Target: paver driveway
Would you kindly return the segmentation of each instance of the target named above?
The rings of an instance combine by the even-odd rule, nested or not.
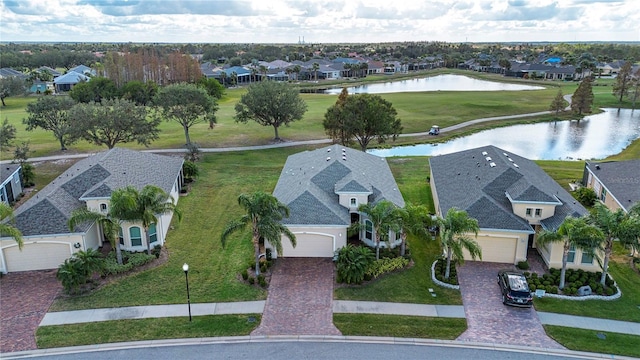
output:
[[[332,310],[334,275],[334,266],[331,259],[317,258],[279,258],[276,263],[269,287],[269,293],[266,301],[261,323],[258,328],[253,331],[251,335],[341,335],[340,331],[332,324],[333,314]]]
[[[499,270],[506,269],[514,270],[515,266],[508,264],[501,264],[484,262],[466,261],[458,270],[458,276],[468,328],[464,333],[459,336],[458,340],[489,343],[494,343],[563,349],[563,347],[547,336],[534,308],[516,308],[502,304],[500,287],[497,282],[497,274]]]
[[[3,276],[0,280],[0,353],[4,353],[36,349],[35,332],[39,324],[62,287],[55,278],[55,270],[48,271],[36,271],[12,273]]]

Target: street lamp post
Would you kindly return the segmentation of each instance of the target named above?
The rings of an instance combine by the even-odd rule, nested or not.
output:
[[[186,263],[185,263],[182,268],[185,274],[186,283],[187,297],[188,308],[189,316],[189,320],[191,323],[192,319],[190,302],[189,283],[188,280],[188,275],[189,265]]]

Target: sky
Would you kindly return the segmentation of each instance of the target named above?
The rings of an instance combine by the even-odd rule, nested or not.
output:
[[[539,42],[640,41],[640,0],[236,0],[0,0],[0,41],[65,42],[250,43],[298,43],[304,39],[304,43],[373,43],[403,41],[488,42]]]

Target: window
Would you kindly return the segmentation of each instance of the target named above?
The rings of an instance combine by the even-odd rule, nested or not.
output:
[[[122,228],[120,226],[118,233],[119,243],[122,245],[124,245],[124,241],[123,232]]]
[[[350,206],[355,207],[357,206],[357,199],[355,198],[351,198],[350,201]]]
[[[526,211],[526,216],[532,216],[532,208],[527,208]]]
[[[600,198],[601,201],[604,202],[606,201],[606,198],[607,192],[605,188],[602,188],[602,190]]]
[[[142,242],[141,231],[139,227],[135,226],[129,229],[129,233],[131,242],[131,246],[142,246]]]
[[[575,248],[572,244],[571,246],[567,257],[567,262],[569,263],[573,263],[575,259]]]
[[[151,224],[149,228],[149,233],[150,243],[153,243],[157,241],[157,235],[156,224]]]
[[[542,212],[542,209],[535,209],[535,215],[536,217],[540,217]]]
[[[593,256],[589,254],[583,252],[581,260],[581,264],[593,264]]]
[[[373,225],[371,221],[367,220],[365,220],[365,238],[369,240],[373,240]]]
[[[104,213],[107,212],[107,204],[103,203],[101,203],[100,206],[100,211]]]

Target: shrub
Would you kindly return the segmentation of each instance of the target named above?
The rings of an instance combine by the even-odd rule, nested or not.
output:
[[[547,286],[551,285],[551,281],[547,280],[545,281],[544,281],[541,283],[545,286]]]
[[[272,254],[272,250],[269,248],[266,249],[266,254],[265,256],[267,261],[269,262],[273,259]]]
[[[372,263],[367,270],[366,273],[368,275],[372,278],[377,278],[381,275],[390,272],[407,267],[409,260],[403,257],[397,257],[395,258],[383,258]]]
[[[530,284],[529,287],[531,292],[535,292],[537,288],[537,286],[532,284]]]
[[[250,277],[249,276],[248,281],[250,285],[254,285],[255,283],[255,279],[254,277]]]
[[[555,294],[559,293],[558,292],[558,287],[556,286],[552,286],[551,289],[550,293]]]
[[[262,274],[263,273],[267,271],[267,266],[265,262],[262,262],[260,266],[260,270]]]
[[[528,270],[530,267],[528,261],[524,260],[526,261],[519,261],[517,264],[517,268],[521,270]]]
[[[585,187],[581,187],[575,191],[575,196],[578,201],[583,205],[587,207],[592,207],[595,203],[597,196],[594,190],[590,188]]]
[[[155,258],[159,258],[162,249],[161,245],[157,244],[159,245],[155,245],[151,251],[151,254],[155,256]]]
[[[249,275],[248,276],[248,271],[249,270],[245,269],[241,272],[242,279],[246,281],[247,280]]]
[[[195,162],[194,162],[190,160],[186,160],[183,164],[183,173],[185,182],[191,182],[196,178],[198,177],[199,173],[199,169]]]
[[[605,292],[607,296],[610,296],[614,294],[615,290],[613,288],[609,287],[607,288],[606,288]]]
[[[128,263],[132,265],[132,267],[136,267],[144,265],[152,261],[155,257],[154,255],[149,255],[143,252],[139,252],[141,253],[131,253],[128,257]]]
[[[354,284],[360,284],[364,280],[366,272],[374,261],[375,255],[371,249],[367,247],[348,244],[348,245],[339,250],[338,258],[336,263],[337,271],[337,281],[341,283]]]
[[[529,272],[524,272],[523,274],[527,279],[531,277],[531,273]]]

